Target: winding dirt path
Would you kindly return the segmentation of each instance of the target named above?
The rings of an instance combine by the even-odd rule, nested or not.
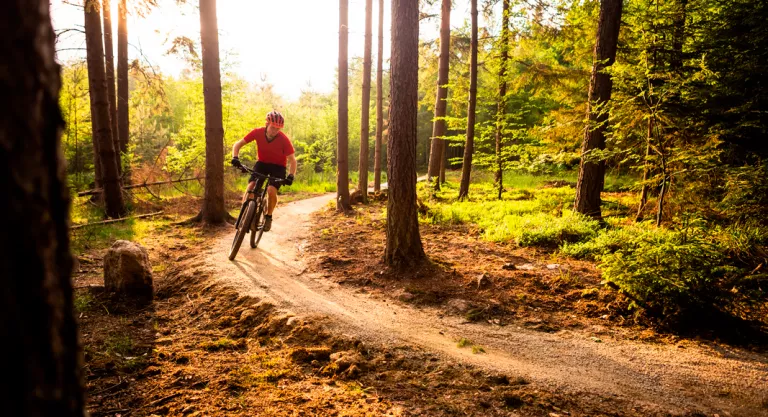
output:
[[[286,311],[298,315],[327,317],[325,321],[334,331],[370,342],[386,345],[412,345],[439,354],[447,359],[527,378],[550,389],[581,395],[593,395],[625,401],[650,413],[663,412],[679,414],[695,411],[722,416],[768,416],[768,357],[735,348],[696,346],[680,347],[614,339],[606,335],[599,344],[580,333],[564,331],[553,334],[525,330],[513,325],[502,327],[483,324],[466,324],[462,318],[439,314],[438,310],[414,307],[341,286],[314,274],[306,273],[302,258],[310,228],[309,214],[332,202],[334,196],[329,195],[283,205],[277,210],[272,231],[263,237],[259,249],[253,251],[245,241],[234,263],[227,260],[232,233],[222,234],[206,259],[218,278],[242,293],[267,299]],[[462,336],[485,348],[486,354],[472,354],[470,350],[457,348],[456,341]]]

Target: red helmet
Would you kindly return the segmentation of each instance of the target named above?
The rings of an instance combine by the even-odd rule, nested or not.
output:
[[[276,111],[271,111],[273,112],[268,113],[266,117],[266,121],[274,126],[278,128],[283,128],[284,126],[284,122],[285,122],[284,118],[280,113]]]

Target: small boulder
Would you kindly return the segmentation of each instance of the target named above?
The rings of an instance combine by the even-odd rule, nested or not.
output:
[[[365,368],[366,361],[360,353],[353,351],[343,351],[341,352],[337,352],[330,355],[330,360],[336,364],[338,372],[344,371],[353,366],[359,369]]]
[[[350,195],[350,204],[360,204],[363,202],[363,198],[362,191],[358,189],[355,189]]]
[[[446,304],[446,308],[450,313],[455,314],[463,314],[469,311],[473,307],[468,301],[461,299],[450,299]]]
[[[481,289],[485,287],[487,287],[491,285],[491,281],[488,275],[489,274],[484,273],[482,274],[477,276],[476,282],[477,284],[477,289]]]
[[[151,266],[146,249],[138,243],[122,240],[117,240],[108,251],[104,258],[104,281],[106,290],[114,293],[151,300],[153,296],[153,278]]]

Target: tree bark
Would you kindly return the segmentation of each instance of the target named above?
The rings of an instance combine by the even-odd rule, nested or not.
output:
[[[670,64],[673,71],[680,72],[683,66],[683,47],[685,40],[685,29],[687,10],[687,0],[678,0],[675,2],[678,9],[674,15],[673,20],[673,49]]]
[[[70,251],[68,224],[69,199],[65,176],[65,162],[60,146],[60,135],[64,125],[58,103],[61,84],[59,67],[55,60],[55,43],[48,0],[5,0],[0,8],[0,36],[0,91],[4,92],[0,106],[0,194],[4,196],[4,203],[0,205],[0,216],[4,224],[0,240],[0,286],[0,330],[5,358],[0,366],[3,381],[0,385],[0,401],[3,405],[3,416],[80,417],[85,415],[81,359],[73,307],[71,277],[73,263]]]
[[[585,215],[598,219],[602,219],[601,210],[601,194],[604,184],[605,162],[601,157],[598,161],[592,154],[595,150],[602,151],[605,147],[605,132],[608,119],[607,104],[611,98],[612,78],[603,71],[614,63],[616,54],[622,8],[622,0],[601,0],[601,4],[590,84],[587,113],[588,121],[582,147],[580,166],[576,190],[574,210]]]
[[[469,99],[467,115],[467,120],[466,143],[463,157],[462,174],[458,198],[461,200],[468,198],[469,185],[470,181],[472,165],[472,160],[474,148],[474,141],[475,115],[477,88],[477,55],[478,45],[477,0],[471,0],[471,20],[472,24],[471,43],[470,74],[470,82]]]
[[[366,0],[366,12],[365,35],[364,50],[363,73],[362,101],[361,128],[361,136],[359,160],[358,190],[361,192],[362,202],[367,204],[368,182],[369,137],[370,126],[369,125],[370,103],[371,77],[372,31],[372,0]]]
[[[443,185],[446,181],[446,176],[445,178],[446,169],[449,165],[448,159],[450,151],[450,146],[449,148],[448,142],[444,141],[441,150],[441,155],[440,159],[441,159],[440,165],[439,182]]]
[[[200,14],[204,105],[205,109],[206,165],[206,177],[203,204],[201,214],[202,221],[211,224],[223,223],[228,217],[224,202],[224,154],[222,106],[218,33],[216,0],[200,0]]]
[[[339,30],[338,83],[338,122],[337,155],[337,209],[343,211],[351,209],[349,191],[348,154],[348,0],[340,0]]]
[[[645,156],[644,161],[643,177],[640,201],[639,203],[635,221],[639,222],[643,219],[642,213],[644,208],[647,203],[649,188],[648,182],[650,173],[650,162],[649,162],[651,150],[651,144],[653,136],[654,124],[654,117],[652,116],[648,118],[647,129],[647,139]]]
[[[427,178],[430,182],[433,176],[437,178],[434,184],[434,190],[440,190],[440,168],[442,163],[443,149],[445,145],[446,124],[445,120],[447,105],[446,99],[448,90],[447,86],[448,82],[450,49],[450,22],[451,0],[442,0],[441,9],[440,42],[440,53],[439,57],[437,86],[430,156],[429,161]]]
[[[374,191],[377,192],[381,190],[381,167],[383,132],[383,39],[383,22],[384,0],[379,0],[378,29],[377,71],[376,86],[376,115],[377,119],[374,150]]]
[[[112,18],[110,0],[102,0],[104,41],[105,61],[105,68],[111,128],[113,139],[114,147],[117,153],[118,161],[118,172],[122,176],[122,159],[120,151],[118,128],[116,95],[115,72],[115,67],[113,49]]]
[[[126,0],[118,0],[118,20],[117,65],[117,133],[120,153],[124,155],[128,153],[129,133],[129,95],[128,72],[128,47],[127,24],[127,15]],[[131,183],[131,176],[130,163],[127,163],[123,168],[123,181],[126,183]]]
[[[125,213],[125,207],[122,192],[122,186],[118,168],[118,156],[115,150],[111,126],[105,69],[103,45],[103,39],[101,31],[100,6],[99,0],[88,0],[84,8],[84,20],[88,68],[93,130],[93,134],[97,139],[99,160],[102,177],[102,185],[106,207],[106,214],[111,218],[122,217]]]
[[[418,0],[392,0],[392,21],[398,23],[392,25],[392,45],[390,86],[391,96],[389,120],[388,161],[388,179],[389,187],[387,211],[387,237],[385,253],[385,263],[397,268],[412,265],[422,260],[425,256],[420,237],[417,212],[416,178],[418,87],[418,22],[419,15]]]
[[[498,199],[501,200],[503,191],[503,168],[502,153],[503,143],[502,132],[506,110],[506,70],[508,58],[509,36],[509,0],[503,0],[502,11],[501,50],[501,59],[499,73],[499,99],[497,109],[497,114],[495,138],[497,171],[496,170],[495,181],[498,187]]]

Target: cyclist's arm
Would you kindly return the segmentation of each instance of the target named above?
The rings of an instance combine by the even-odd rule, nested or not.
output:
[[[232,157],[238,157],[240,148],[246,144],[245,138],[240,140],[233,145],[232,153]]]
[[[295,176],[297,169],[297,163],[296,159],[295,154],[292,154],[287,156],[287,162],[290,166],[289,170],[289,174]]]

